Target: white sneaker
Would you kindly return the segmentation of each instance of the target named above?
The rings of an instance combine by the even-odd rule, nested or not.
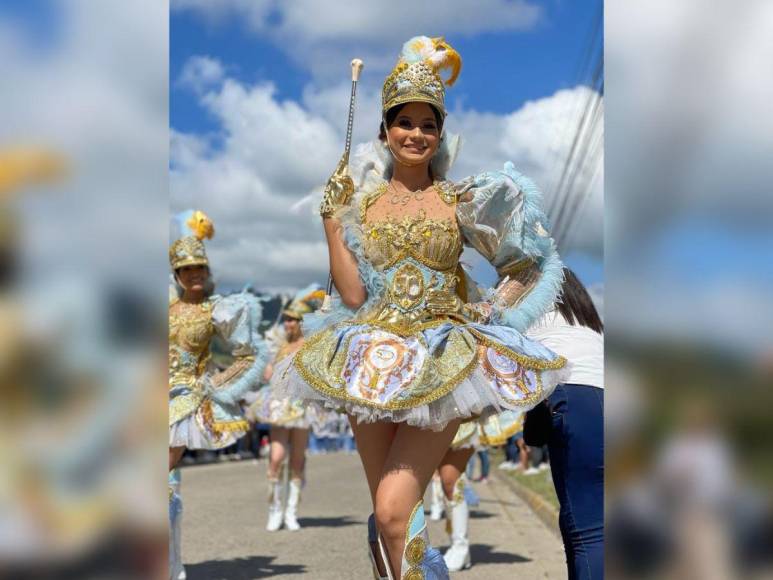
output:
[[[550,464],[546,462],[543,462],[545,463],[541,463],[538,467],[538,470],[542,472],[543,471],[548,471],[552,468],[550,468]]]
[[[525,475],[532,475],[539,474],[540,472],[540,470],[536,468],[532,467],[531,467],[525,471],[524,474]]]

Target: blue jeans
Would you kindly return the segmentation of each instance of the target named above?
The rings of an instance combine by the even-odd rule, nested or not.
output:
[[[552,411],[552,429],[548,446],[553,480],[560,505],[559,524],[566,552],[569,580],[602,580],[604,571],[603,546],[604,541],[603,506],[604,491],[603,410],[604,390],[584,385],[558,385],[549,399]]]
[[[506,460],[516,464],[519,462],[519,451],[516,442],[517,438],[515,435],[508,438],[506,442],[505,449],[505,456]]]
[[[314,455],[318,454],[320,452],[319,441],[318,437],[314,433],[310,433],[308,443],[308,450],[309,454]]]
[[[490,462],[488,449],[485,448],[478,451],[477,454],[481,462],[480,475],[481,478],[486,478],[489,476],[490,468]]]

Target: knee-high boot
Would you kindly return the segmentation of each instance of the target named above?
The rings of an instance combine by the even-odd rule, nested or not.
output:
[[[297,509],[301,499],[302,479],[291,479],[289,483],[288,497],[284,515],[284,523],[286,528],[290,531],[296,531],[301,529],[301,527],[297,520]]]
[[[439,551],[430,545],[429,536],[425,519],[423,501],[419,501],[414,508],[409,519],[402,559],[400,580],[449,580],[448,569]],[[390,569],[389,560],[380,535],[379,540],[382,552],[382,557],[387,564],[388,580],[395,580],[396,576]]]
[[[440,477],[434,476],[431,481],[431,495],[430,516],[430,520],[437,521],[441,519],[443,515],[443,502],[444,500],[442,488],[442,483]]]
[[[465,492],[466,479],[464,473],[456,483],[451,500],[446,502],[447,529],[451,540],[451,545],[444,555],[444,559],[449,571],[459,571],[471,567],[468,533],[469,519],[469,506],[465,498]]]
[[[283,518],[282,495],[283,487],[281,479],[268,479],[268,498],[269,506],[266,530],[270,532],[276,531],[281,528]]]
[[[169,580],[186,580],[186,574],[181,557],[181,536],[182,500],[179,492],[180,480],[179,469],[174,469],[169,474],[169,514],[170,522],[169,545]]]

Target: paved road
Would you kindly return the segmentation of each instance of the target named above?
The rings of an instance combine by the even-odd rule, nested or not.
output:
[[[249,580],[261,578],[339,580],[367,580],[371,578],[366,546],[365,518],[371,510],[366,484],[357,455],[335,454],[308,458],[307,482],[299,515],[303,531],[267,533],[264,529],[267,511],[266,499],[265,460],[188,467],[183,470],[183,557],[189,580]],[[472,569],[450,575],[461,580],[536,579],[562,580],[566,577],[561,543],[504,484],[493,481],[488,485],[475,485],[482,502],[472,512],[470,533],[473,563]],[[430,522],[430,534],[434,545],[443,549],[449,545],[443,522]]]

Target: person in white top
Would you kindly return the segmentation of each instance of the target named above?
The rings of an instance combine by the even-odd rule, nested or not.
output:
[[[566,383],[558,385],[547,401],[527,415],[524,430],[526,443],[530,445],[548,445],[553,479],[560,505],[559,523],[566,551],[569,580],[602,580],[604,570],[603,549],[604,439],[603,414],[604,392],[603,355],[603,323],[587,291],[571,270],[564,268],[565,277],[560,297],[553,310],[544,316],[527,331],[528,336],[568,359],[571,364],[571,375]]]

